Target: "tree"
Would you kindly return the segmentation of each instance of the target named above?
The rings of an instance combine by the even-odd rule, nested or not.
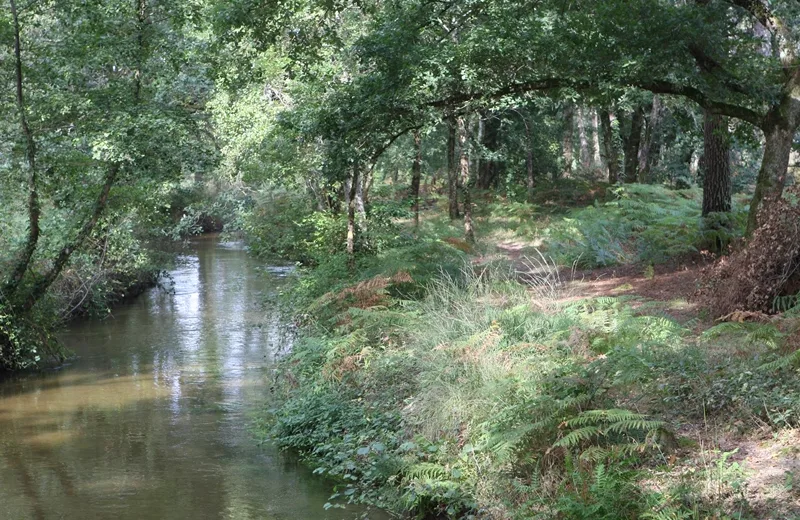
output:
[[[414,139],[414,156],[412,168],[411,195],[413,201],[414,219],[414,225],[415,229],[419,229],[420,199],[420,187],[421,181],[422,159],[421,136],[419,130],[415,130],[413,135]]]
[[[612,126],[610,112],[604,108],[599,114],[603,137],[603,147],[608,173],[608,182],[611,184],[617,184],[619,173],[618,156]]]
[[[469,147],[468,141],[469,135],[465,116],[461,116],[457,118],[457,127],[459,147],[459,177],[462,189],[465,238],[469,243],[474,243],[475,239],[472,217],[472,204],[471,199],[472,179],[470,174]]]
[[[704,217],[716,212],[729,212],[731,208],[730,142],[728,133],[728,123],[723,116],[705,110],[704,119],[704,153],[703,168],[704,172],[702,213]]]
[[[447,124],[447,146],[446,150],[447,156],[448,205],[449,211],[448,211],[450,219],[454,220],[459,218],[458,187],[459,180],[456,159],[456,121],[448,117]]]
[[[566,178],[571,178],[573,173],[574,153],[574,146],[573,142],[574,132],[574,107],[568,102],[563,109],[563,116],[564,124],[562,145],[563,165],[562,176]]]
[[[37,360],[36,348],[51,346],[59,353],[49,336],[50,322],[39,315],[39,307],[78,251],[83,251],[88,240],[110,223],[104,220],[109,209],[133,205],[140,186],[151,181],[162,182],[200,163],[206,137],[199,135],[196,111],[186,107],[194,101],[202,82],[193,85],[195,97],[178,80],[180,66],[194,42],[186,34],[185,4],[143,0],[83,3],[79,8],[71,3],[29,3],[22,7],[10,0],[8,27],[14,43],[11,60],[4,60],[0,78],[13,88],[16,126],[0,125],[4,142],[19,143],[1,165],[3,190],[16,191],[20,175],[26,178],[25,224],[13,230],[25,230],[25,239],[2,237],[11,245],[23,244],[8,254],[12,267],[3,272],[0,294],[0,313],[13,316],[12,328],[0,327],[0,367],[16,368]],[[182,73],[184,81],[194,79],[187,67]],[[0,104],[7,119],[11,106]],[[17,157],[26,157],[24,170]],[[8,208],[13,216],[17,208]]]
[[[642,132],[644,121],[644,107],[640,105],[635,106],[630,115],[630,124],[628,134],[624,142],[624,181],[627,183],[634,183],[639,181],[639,155]]]

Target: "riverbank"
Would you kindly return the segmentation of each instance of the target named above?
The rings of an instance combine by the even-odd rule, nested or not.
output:
[[[269,370],[279,345],[278,311],[263,301],[273,301],[286,283],[285,269],[265,272],[240,244],[220,243],[211,236],[190,240],[163,285],[116,307],[111,318],[73,320],[58,338],[78,356],[62,369],[16,373],[0,383],[0,517],[12,519],[94,518],[183,520],[189,518],[353,520],[364,508],[324,511],[329,485],[271,446],[256,446],[251,431],[251,417],[263,405],[263,391],[270,381]],[[386,517],[370,512],[370,519],[380,520]]]
[[[764,322],[713,322],[692,297],[702,257],[682,256],[714,239],[699,223],[699,197],[697,192],[641,187],[605,201],[559,214],[520,204],[513,213],[498,214],[488,203],[477,214],[478,245],[464,242],[435,206],[425,213],[415,239],[410,222],[397,222],[407,239],[376,254],[360,257],[356,272],[347,271],[345,258],[333,257],[306,273],[293,291],[303,328],[291,354],[282,363],[277,390],[284,403],[271,413],[268,435],[285,448],[297,451],[316,472],[339,480],[334,500],[372,503],[404,515],[426,518],[787,518],[797,518],[800,502],[793,483],[799,468],[795,446],[800,384],[786,355],[791,352],[798,321],[791,312]],[[574,279],[569,265],[591,268],[606,264]]]

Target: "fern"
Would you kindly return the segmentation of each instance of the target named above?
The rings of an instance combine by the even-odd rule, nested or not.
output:
[[[800,349],[788,355],[783,356],[776,360],[759,366],[759,370],[768,371],[776,371],[800,364]]]
[[[650,419],[643,415],[623,409],[604,409],[583,412],[563,422],[562,426],[573,430],[554,443],[552,447],[569,448],[567,449],[585,447],[584,452],[587,457],[597,459],[603,453],[610,453],[609,448],[601,447],[601,443],[611,442],[611,449],[616,448],[616,452],[626,452],[641,451],[642,445],[638,443],[615,443],[611,438],[613,434],[620,435],[630,438],[640,437],[645,433],[645,440],[654,440],[660,438],[658,434],[666,430],[665,422]]]
[[[427,462],[421,462],[408,467],[405,471],[405,476],[410,479],[415,480],[423,480],[432,482],[439,481],[446,481],[450,479],[450,472],[444,467],[438,464]]]

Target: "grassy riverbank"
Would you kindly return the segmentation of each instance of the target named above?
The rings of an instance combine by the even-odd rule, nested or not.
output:
[[[331,255],[301,275],[290,296],[299,310],[300,336],[291,354],[281,363],[277,388],[279,407],[270,412],[265,433],[283,447],[297,451],[315,471],[339,481],[330,504],[352,501],[371,503],[408,516],[424,518],[795,518],[800,512],[796,450],[800,383],[789,357],[799,322],[793,309],[767,323],[712,322],[692,297],[703,258],[697,251],[730,238],[701,223],[698,190],[676,191],[644,186],[607,193],[604,187],[574,187],[583,206],[560,212],[545,197],[538,205],[478,202],[478,243],[473,246],[459,239],[460,229],[442,217],[437,202],[425,212],[418,232],[400,213],[384,228],[396,231],[378,249],[359,258],[356,270],[348,270],[345,256]],[[733,222],[740,226],[742,213],[734,212]]]

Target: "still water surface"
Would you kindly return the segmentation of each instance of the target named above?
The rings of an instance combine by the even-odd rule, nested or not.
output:
[[[261,272],[241,247],[206,238],[193,242],[167,289],[156,288],[117,310],[107,320],[74,322],[61,338],[80,358],[60,370],[19,376],[0,383],[0,519],[268,519],[351,519],[363,511],[323,510],[332,487],[270,447],[257,447],[249,430],[252,413],[262,407],[270,382],[269,364],[283,343],[276,316],[261,304],[279,289],[287,272],[278,267]],[[371,511],[371,520],[386,518]]]

